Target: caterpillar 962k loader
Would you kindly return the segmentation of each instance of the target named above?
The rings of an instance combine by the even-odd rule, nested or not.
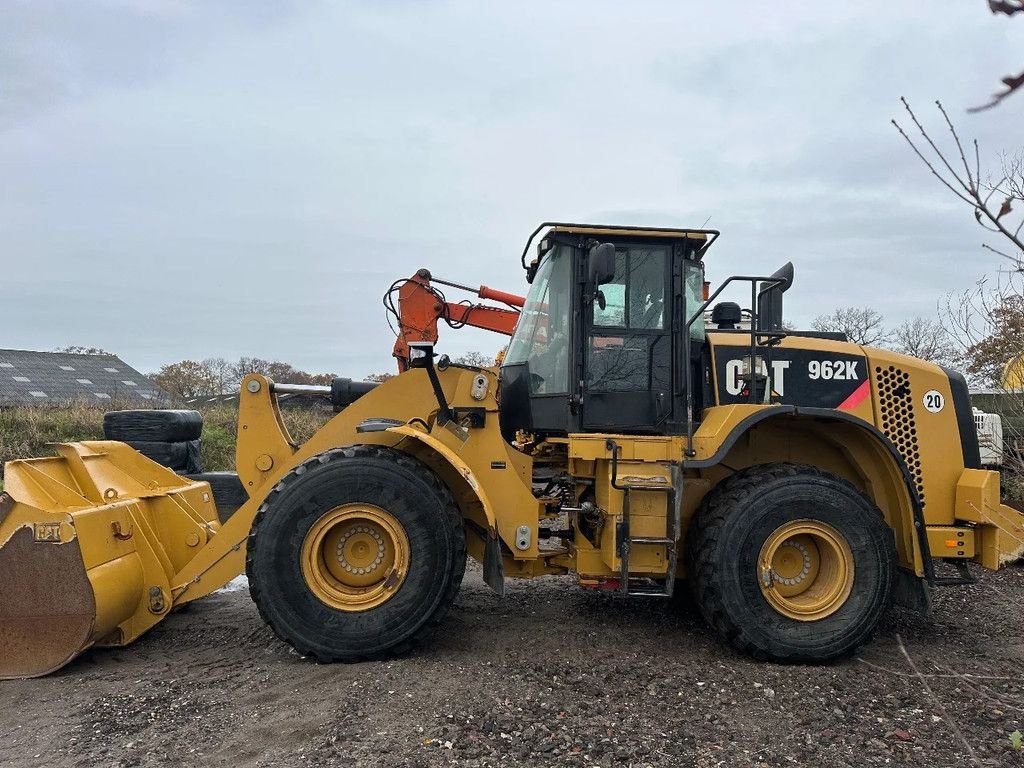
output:
[[[245,569],[259,614],[297,651],[323,661],[366,659],[403,650],[442,619],[460,587],[467,552],[482,563],[485,582],[501,595],[505,578],[572,573],[583,587],[667,598],[685,582],[709,624],[732,645],[760,659],[819,661],[840,657],[866,641],[890,603],[925,610],[932,587],[969,582],[968,562],[994,570],[1024,553],[1023,516],[1000,502],[999,474],[982,470],[965,379],[934,364],[848,343],[835,335],[783,330],[781,300],[793,277],[791,264],[769,276],[732,276],[706,299],[703,259],[717,231],[554,224],[536,230],[537,257],[522,262],[531,285],[527,299],[489,292],[516,310],[449,303],[424,271],[391,287],[399,294],[399,375],[375,386],[335,382],[335,404],[347,406],[303,446],[291,442],[276,401],[287,387],[255,374],[241,382],[236,468],[250,500],[219,526],[208,485],[179,477],[116,441],[59,445],[57,457],[10,462],[0,508],[0,676],[44,675],[91,645],[125,645],[181,604],[208,594]],[[433,354],[438,319],[512,334],[501,368],[461,366]],[[724,288],[747,284],[751,306],[714,302]]]

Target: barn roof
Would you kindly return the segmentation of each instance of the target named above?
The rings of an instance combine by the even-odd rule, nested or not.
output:
[[[86,354],[0,349],[0,405],[56,405],[72,400],[79,400],[103,403],[134,401],[142,405],[153,406],[164,403],[169,399],[166,393],[140,372],[125,363],[118,356],[105,354]]]

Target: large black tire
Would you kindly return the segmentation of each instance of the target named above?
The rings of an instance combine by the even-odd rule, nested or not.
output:
[[[181,442],[124,441],[130,446],[152,460],[180,474],[194,474],[202,472],[200,452],[200,443],[199,439]]]
[[[136,441],[147,442],[185,442],[199,439],[201,435],[203,420],[199,412],[191,410],[124,410],[108,412],[104,415],[104,433],[107,439],[128,442]]]
[[[258,511],[248,539],[246,565],[251,595],[261,615],[279,637],[305,656],[314,656],[319,662],[356,661],[403,653],[441,621],[457,594],[465,569],[466,551],[462,517],[450,493],[431,470],[415,459],[393,449],[366,445],[335,449],[313,457],[285,476],[273,489]],[[361,611],[343,611],[321,600],[308,585],[302,571],[302,549],[307,534],[322,517],[340,506],[363,502],[381,508],[399,521],[408,539],[410,554],[407,574],[394,595],[381,604]]]
[[[822,662],[846,656],[868,641],[890,603],[896,559],[893,533],[872,501],[848,481],[813,467],[793,464],[772,464],[750,467],[729,477],[708,494],[690,527],[687,539],[686,569],[694,599],[707,622],[727,643],[758,659],[785,662]],[[815,620],[802,620],[786,615],[772,606],[761,589],[758,561],[762,546],[780,527],[797,519],[822,522],[846,539],[853,562],[853,584],[848,596],[831,614]]]
[[[248,501],[249,497],[243,484],[235,472],[220,471],[222,472],[212,472],[188,474],[189,479],[206,482],[210,485],[221,524],[226,522],[237,509]]]

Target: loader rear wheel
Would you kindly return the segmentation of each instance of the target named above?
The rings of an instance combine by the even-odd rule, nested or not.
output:
[[[706,620],[727,642],[756,658],[790,662],[821,662],[848,655],[869,639],[889,604],[894,579],[895,551],[893,535],[873,501],[846,480],[813,467],[793,464],[772,464],[752,467],[732,475],[709,493],[692,523],[687,545],[687,572],[694,598]]]
[[[354,661],[402,652],[442,620],[458,591],[465,568],[465,543],[461,515],[448,490],[424,464],[401,452],[379,446],[357,446],[327,451],[304,462],[281,480],[259,508],[248,539],[246,566],[251,595],[266,623],[302,655],[311,655],[321,662]]]

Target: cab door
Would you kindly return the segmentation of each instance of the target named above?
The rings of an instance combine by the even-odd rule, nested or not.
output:
[[[616,245],[615,274],[611,281],[600,286],[601,297],[596,298],[584,310],[584,369],[582,403],[582,425],[585,431],[662,432],[666,421],[670,419],[673,402],[672,362],[673,356],[672,342],[671,247],[659,244]]]

